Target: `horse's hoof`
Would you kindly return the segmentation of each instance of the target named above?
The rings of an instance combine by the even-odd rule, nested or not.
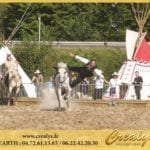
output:
[[[67,110],[63,107],[59,108],[58,107],[58,111],[63,111]]]
[[[13,97],[10,101],[10,105],[14,105],[14,100]]]
[[[109,103],[109,106],[116,106],[116,104],[114,103]]]
[[[61,108],[57,108],[58,111],[61,111]]]

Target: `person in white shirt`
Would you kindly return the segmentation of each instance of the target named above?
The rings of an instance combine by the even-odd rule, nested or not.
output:
[[[89,83],[90,83],[88,79],[89,78],[86,78],[82,80],[80,85],[80,89],[81,95],[84,95],[82,96],[87,95],[88,95],[89,91]]]
[[[99,76],[96,76],[94,79],[95,83],[94,94],[94,98],[93,96],[94,100],[98,99],[102,99],[103,94],[103,90],[104,82],[105,80],[103,75]],[[102,74],[101,70],[99,70],[99,74]]]
[[[32,81],[36,87],[36,92],[38,97],[40,97],[42,94],[43,80],[43,76],[38,68],[34,73],[34,75],[32,79]]]
[[[110,92],[110,96],[113,100],[115,98],[119,98],[119,94],[120,90],[119,91],[120,87],[120,80],[118,78],[118,73],[116,72],[115,71],[112,75],[112,77],[109,82],[109,87],[110,89],[109,94]]]

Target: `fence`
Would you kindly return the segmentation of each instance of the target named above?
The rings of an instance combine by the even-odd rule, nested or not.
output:
[[[109,99],[111,98],[110,93],[109,85],[105,83],[102,89],[95,89],[95,84],[79,84],[74,88],[72,90],[71,95],[72,99],[87,99],[91,100],[102,99]],[[135,91],[134,85],[121,84],[116,90],[115,95],[114,93],[113,97],[119,99],[124,99],[129,100],[127,99],[133,100],[137,99],[137,97]],[[141,94],[141,99],[150,100],[150,94],[149,89],[150,91],[150,85],[142,85],[142,90],[139,90],[139,91]],[[22,86],[18,95],[20,97],[26,97],[27,95],[23,86]],[[51,88],[52,86],[52,85],[49,87],[45,84],[44,88]],[[32,91],[31,89],[30,91]],[[38,93],[37,94],[38,96]]]
[[[125,44],[125,42],[120,42],[110,41],[112,42],[108,41],[110,42],[104,41],[97,42],[87,41],[42,41],[41,40],[40,45],[44,45],[51,46],[57,48],[68,48],[66,47],[71,48],[71,47],[78,48],[90,48],[88,47],[92,48],[108,46],[109,47],[125,47],[126,42]],[[12,41],[9,43],[9,47],[21,47],[22,43],[23,45],[26,44],[35,44],[39,45],[39,42],[37,41]],[[148,43],[149,44],[150,46],[150,43]]]
[[[109,86],[108,84],[104,84],[103,88],[99,89],[95,89],[95,84],[90,84],[86,85],[84,84],[80,84],[73,88],[72,91],[72,98],[75,99],[87,99],[91,100],[102,99],[110,99],[112,98],[112,94],[110,97],[110,91]],[[150,92],[148,92],[150,88],[150,85],[142,85],[142,87],[141,89],[139,85],[139,91],[135,91],[135,89],[134,85],[121,84],[116,90],[113,96],[113,98],[129,100],[134,100],[138,99],[137,96],[137,94],[141,94],[140,95],[139,101],[140,99],[145,100],[150,100]]]
[[[2,88],[0,92],[0,98],[7,98],[8,92],[8,87],[2,86]],[[23,85],[20,87],[20,90],[17,96],[20,97],[27,97],[27,94],[25,89]],[[16,91],[15,87],[12,92],[12,96],[15,96],[15,89]],[[22,83],[25,85],[29,85],[33,83],[31,83]],[[34,93],[33,89],[28,89],[32,92],[33,91]],[[29,86],[27,87],[31,88],[33,87]]]
[[[109,85],[105,83],[102,89],[95,89],[95,84],[79,84],[74,88],[72,90],[71,95],[72,99],[84,99],[88,100],[105,99],[109,99],[111,98],[110,95]],[[115,97],[119,99],[127,99],[129,98],[126,98],[127,93],[129,93],[129,89],[130,91],[132,87],[132,92],[130,92],[130,97],[129,99],[134,100],[136,99],[136,93],[135,95],[134,85],[131,85],[124,84],[120,85],[117,92],[116,92],[114,97]],[[149,91],[150,87],[150,85],[144,85],[142,86],[143,92],[141,89],[141,96],[142,98],[142,94],[146,94],[147,93],[145,100],[150,100],[150,92],[146,92],[145,93],[145,88],[148,91]],[[18,97],[27,97],[27,94],[23,86],[22,86],[18,95]],[[5,95],[1,93],[0,98],[7,98],[5,89],[3,89]],[[51,87],[53,86],[49,87],[45,84],[44,88],[53,88]],[[30,89],[28,90],[32,91],[34,90]]]
[[[88,42],[84,41],[42,41],[41,40],[40,45],[44,45],[53,47],[58,48],[72,48],[70,47],[77,48],[82,48],[101,47],[106,46],[115,47],[113,46],[118,47],[125,47],[125,42],[105,42],[107,41],[96,42],[86,41]],[[25,42],[27,41],[12,41],[9,43],[9,47],[21,47],[22,43],[23,45],[28,44],[29,46],[29,44],[33,45],[31,44],[35,44],[39,45],[39,42],[35,41]]]

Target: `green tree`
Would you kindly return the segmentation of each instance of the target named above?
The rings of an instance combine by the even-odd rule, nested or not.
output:
[[[106,41],[124,41],[125,37],[125,32],[128,27],[128,29],[139,30],[134,19],[130,4],[116,3],[56,3],[37,3],[27,4],[15,3],[13,4],[8,4],[8,10],[5,16],[4,26],[5,36],[8,38],[13,29],[16,25],[25,11],[27,7],[31,6],[27,14],[26,14],[24,22],[14,38],[16,40],[27,40],[38,41],[38,16],[41,16],[41,40],[46,41]],[[149,31],[149,17],[147,23],[144,29]]]
[[[5,40],[5,27],[4,22],[7,16],[8,8],[7,10],[7,5],[5,4],[0,4],[0,41],[3,42],[1,41]]]

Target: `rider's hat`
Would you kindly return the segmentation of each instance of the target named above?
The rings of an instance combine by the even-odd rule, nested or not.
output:
[[[36,74],[40,74],[41,73],[39,69],[38,69],[34,72]]]

